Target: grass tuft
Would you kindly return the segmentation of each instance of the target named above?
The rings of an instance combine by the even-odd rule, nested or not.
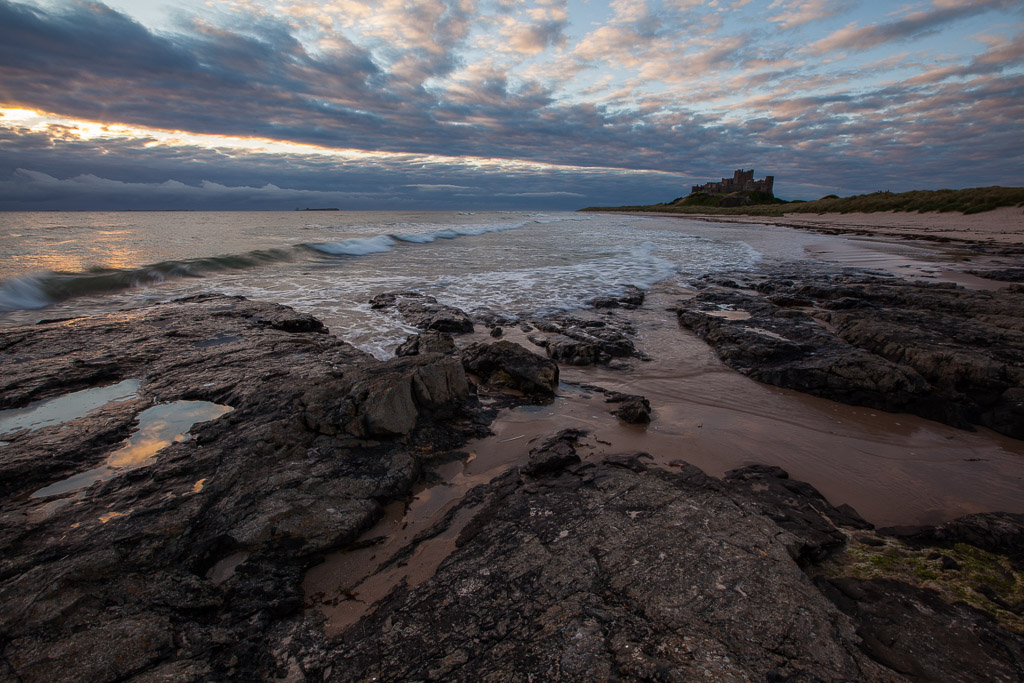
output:
[[[915,548],[892,538],[881,537],[884,543],[878,546],[861,542],[857,534],[849,533],[847,546],[844,551],[828,561],[823,568],[826,574],[833,577],[850,576],[860,579],[892,579],[937,591],[948,603],[964,602],[990,615],[1004,626],[1019,633],[1024,633],[1024,614],[1019,613],[1019,606],[1024,604],[1024,573],[1014,569],[1007,558],[967,544],[957,544],[952,548]]]
[[[753,205],[720,207],[721,197],[703,194],[698,194],[678,198],[668,203],[638,206],[602,207],[588,207],[582,211],[611,211],[658,212],[688,214],[781,216],[787,213],[868,213],[888,211],[905,212],[959,212],[965,215],[979,213],[1006,206],[1024,207],[1024,187],[1010,187],[993,186],[956,190],[928,190],[894,193],[888,191],[845,197],[830,195],[811,201],[783,201],[770,196],[751,196]],[[764,193],[747,193],[751,195],[760,195]]]

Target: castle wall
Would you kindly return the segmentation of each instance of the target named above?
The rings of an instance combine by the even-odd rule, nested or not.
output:
[[[690,193],[725,194],[742,191],[755,191],[773,193],[774,176],[768,176],[761,180],[754,180],[754,170],[745,171],[741,168],[734,172],[733,178],[723,178],[718,182],[711,182],[701,185],[693,185]]]

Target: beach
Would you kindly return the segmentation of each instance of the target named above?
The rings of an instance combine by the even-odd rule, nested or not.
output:
[[[821,214],[787,213],[780,217],[766,216],[732,216],[685,214],[685,217],[725,222],[778,225],[823,232],[829,234],[857,235],[974,245],[986,247],[997,253],[1002,249],[1018,254],[1024,230],[1024,211],[1019,207],[1000,207],[989,211],[968,215],[957,212],[897,212],[889,211],[869,213],[825,213]],[[678,214],[663,213],[666,216]]]
[[[664,667],[729,676],[797,676],[827,669],[829,676],[881,680],[950,667],[968,681],[979,661],[1009,681],[1019,669],[1018,585],[991,594],[971,588],[987,571],[1018,576],[1024,520],[1024,443],[1021,439],[1024,293],[1013,275],[1024,239],[1022,222],[1003,211],[972,216],[815,217],[792,231],[786,219],[714,222],[549,216],[465,217],[459,234],[440,238],[444,217],[381,232],[380,222],[277,258],[270,274],[248,264],[216,274],[57,300],[42,308],[11,311],[0,335],[8,375],[0,418],[62,396],[137,380],[117,400],[1,434],[5,484],[3,510],[6,665],[25,680],[41,679],[56,656],[64,673],[105,680],[142,673],[195,680],[209,676],[331,680],[466,676],[543,670],[573,680],[628,659],[638,679]],[[109,464],[153,404],[199,411],[190,426],[127,467]],[[544,262],[494,280],[529,254],[530,243],[561,230],[592,244],[548,253]],[[290,249],[291,233],[264,233],[259,249]],[[873,644],[897,622],[908,641]],[[426,264],[430,279],[412,280],[416,263]],[[81,662],[54,654],[92,650]],[[771,649],[788,639],[790,651],[779,659]],[[951,598],[970,587],[969,608]],[[817,630],[827,646],[801,635]]]

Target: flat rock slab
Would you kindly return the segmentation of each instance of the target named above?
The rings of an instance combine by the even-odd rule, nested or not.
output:
[[[912,631],[884,652],[858,634],[861,627],[878,639],[877,615],[886,608],[879,594],[866,595],[862,606],[825,581],[826,596],[798,567],[813,547],[825,556],[843,544],[823,544],[824,528],[837,529],[826,515],[843,516],[808,485],[792,481],[764,499],[759,488],[769,480],[789,482],[781,471],[752,468],[719,482],[684,464],[676,474],[647,469],[639,456],[576,465],[565,451],[580,434],[566,431],[542,446],[544,468],[531,463],[528,477],[513,472],[471,493],[463,504],[477,512],[458,537],[458,548],[429,580],[412,590],[398,589],[378,604],[374,613],[342,634],[330,661],[330,680],[670,680],[824,680],[903,681],[902,673],[946,671],[952,680],[984,680],[987,671],[1024,673],[1016,658],[990,669],[1004,647],[1019,654],[1024,639],[999,627],[975,610],[949,607],[921,639]],[[955,654],[930,641],[936,629],[954,627],[964,641]],[[893,621],[912,625],[929,621],[928,610],[903,607]],[[885,595],[895,605],[919,593],[900,583]],[[984,622],[979,636],[966,636]]]

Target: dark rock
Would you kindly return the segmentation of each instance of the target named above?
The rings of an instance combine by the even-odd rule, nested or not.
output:
[[[566,429],[548,439],[540,446],[530,451],[529,461],[522,469],[523,473],[532,476],[542,476],[557,472],[573,465],[579,464],[581,460],[575,449],[576,444],[588,433],[584,430],[574,429]]]
[[[624,421],[630,424],[648,424],[651,420],[651,409],[649,401],[643,396],[620,394],[616,393],[606,399],[606,402],[618,403],[621,405],[612,413]]]
[[[491,344],[475,343],[468,346],[463,350],[463,362],[465,370],[479,377],[484,384],[493,388],[517,390],[527,394],[553,395],[557,389],[559,372],[557,364],[548,359],[543,358],[519,345],[508,341],[500,341]]]
[[[432,330],[455,334],[473,332],[473,323],[466,313],[457,308],[438,303],[434,297],[414,292],[390,292],[375,296],[369,301],[372,309],[395,308],[407,323],[424,330]]]
[[[788,473],[776,466],[754,465],[726,472],[723,482],[732,490],[745,495],[761,512],[785,529],[792,531],[797,544],[787,547],[791,555],[799,564],[820,563],[845,546],[845,536],[838,526],[860,529],[873,528],[849,506],[834,507],[810,484],[789,479]]]
[[[469,387],[462,365],[457,358],[428,354],[396,359],[383,364],[372,374],[354,383],[345,400],[339,407],[339,424],[351,415],[345,430],[355,436],[394,437],[411,433],[423,411],[434,411],[448,406],[459,405],[468,397]],[[324,418],[334,417],[337,413],[324,414],[307,411],[307,422],[322,426]]]
[[[940,559],[940,565],[942,570],[947,571],[959,571],[963,568],[957,561],[947,555],[942,555]]]
[[[822,302],[820,307],[830,310],[843,310],[865,308],[874,307],[871,303],[860,298],[847,296],[848,297],[839,297],[830,299]]]
[[[503,334],[503,330],[501,326],[496,326],[491,329],[489,333],[491,337],[496,338],[500,338]]]
[[[588,303],[595,308],[625,308],[631,310],[638,308],[644,303],[646,292],[635,286],[630,285],[625,288],[626,290],[624,294],[619,296],[597,297]]]
[[[558,362],[566,365],[583,366],[593,365],[610,359],[609,355],[603,352],[599,346],[590,342],[578,340],[562,335],[543,337],[532,335],[529,340],[545,349],[549,357]]]
[[[1024,268],[1016,267],[1005,268],[989,270],[973,270],[965,271],[976,276],[989,279],[1008,282],[1020,283],[1024,283]]]
[[[774,297],[803,297],[833,310],[826,317],[834,333],[809,316],[774,304],[760,297],[733,292],[703,292],[680,306],[678,320],[710,344],[725,363],[757,380],[843,402],[896,412],[908,412],[964,428],[978,423],[1014,437],[1024,438],[1024,296],[1004,291],[994,293],[865,277],[809,278],[789,289],[776,287]],[[748,320],[729,320],[712,314],[725,305],[751,313]]]
[[[429,330],[422,333],[409,336],[395,351],[395,356],[412,356],[424,353],[432,353],[448,354],[456,352],[456,346],[453,337],[446,333],[433,330]]]
[[[803,297],[786,294],[777,294],[773,295],[769,295],[766,299],[776,306],[783,307],[809,307],[814,305],[813,301]]]
[[[791,533],[753,511],[744,495],[735,500],[696,468],[686,465],[678,475],[645,468],[638,458],[622,457],[610,462],[582,465],[520,480],[514,471],[469,495],[462,509],[477,513],[458,536],[457,548],[431,578],[413,588],[400,587],[376,604],[375,612],[342,634],[344,647],[332,651],[330,680],[421,680],[441,678],[464,680],[834,680],[889,681],[896,675],[860,652],[852,625],[807,579],[791,559],[786,548],[799,543]]]
[[[898,584],[819,577],[815,588],[801,568],[833,554],[851,529],[869,528],[848,506],[832,507],[817,491],[773,467],[743,467],[719,482],[687,463],[675,462],[671,472],[648,466],[649,456],[637,453],[580,461],[581,430],[562,431],[530,452],[526,465],[468,493],[441,521],[379,569],[384,574],[409,561],[429,539],[455,546],[433,576],[401,583],[337,638],[325,636],[319,616],[304,608],[303,573],[325,553],[352,545],[380,517],[384,503],[407,500],[422,471],[484,430],[488,417],[470,392],[467,369],[489,384],[549,395],[557,389],[558,365],[507,341],[472,345],[460,356],[435,352],[450,341],[433,332],[417,336],[414,353],[379,362],[285,309],[229,297],[206,296],[129,313],[0,331],[2,406],[15,407],[93,385],[138,377],[140,394],[68,423],[4,435],[0,461],[0,678],[15,680],[426,680],[895,680],[903,673],[941,680],[1016,680],[1022,676],[1021,639],[967,606],[944,604],[935,594]],[[132,431],[136,417],[148,404],[178,400],[210,401],[230,405],[235,411],[193,427],[189,439],[166,446],[149,464],[115,473],[60,507],[29,495],[44,485],[101,464]],[[1021,548],[1019,515],[969,517],[914,536],[920,544],[971,543],[1011,556]],[[1012,611],[1020,607],[995,594],[990,600]],[[581,330],[608,329],[589,320]]]
[[[985,614],[963,603],[948,604],[934,592],[891,580],[829,579],[820,576],[815,583],[829,599],[854,620],[861,640],[860,649],[877,662],[902,675],[918,680],[959,682],[978,681],[1020,681],[1024,675],[1024,639],[1004,629]]]
[[[853,347],[829,332],[810,317],[800,314],[790,317],[776,315],[776,307],[755,297],[737,293],[702,293],[679,310],[680,323],[693,330],[712,346],[726,364],[759,381],[789,388],[847,403],[894,411],[903,410],[911,412],[913,407],[923,404],[931,391],[927,382],[914,371]],[[713,315],[700,309],[703,304],[716,307],[724,303],[750,313],[751,317],[745,320],[731,320]]]
[[[2,402],[10,407],[132,377],[142,380],[138,398],[115,403],[66,424],[4,435],[0,468],[0,624],[3,680],[267,680],[287,640],[308,627],[302,614],[301,574],[318,555],[353,541],[381,514],[382,503],[407,496],[431,453],[450,450],[481,431],[459,358],[430,353],[380,362],[329,335],[303,315],[281,307],[229,297],[210,295],[110,316],[0,331],[4,362]],[[144,466],[118,470],[74,497],[30,498],[32,491],[100,465],[132,432],[137,414],[149,405],[180,400],[214,402],[235,408],[230,414],[191,427],[191,438],[165,446]]]
[[[528,337],[531,342],[545,349],[549,357],[559,362],[569,365],[581,365],[608,364],[614,358],[641,357],[628,335],[636,332],[627,322],[615,323],[597,320],[587,320],[571,317],[563,317],[534,322],[536,327],[546,335],[533,334]]]

